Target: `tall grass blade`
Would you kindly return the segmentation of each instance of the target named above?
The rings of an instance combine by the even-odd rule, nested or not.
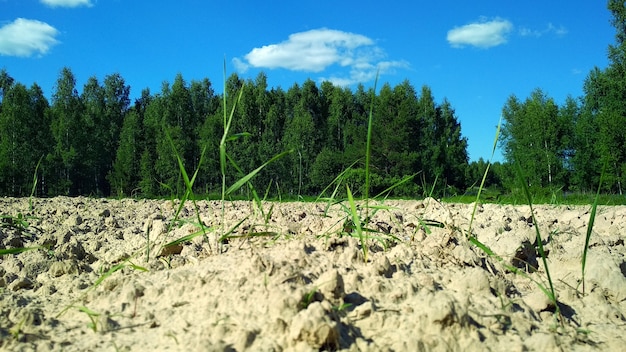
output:
[[[33,211],[33,199],[32,201],[33,196],[36,196],[36,190],[38,182],[38,170],[39,168],[44,155],[42,155],[37,162],[33,176],[33,183],[31,191],[29,198],[29,210]]]
[[[225,239],[231,238],[233,236],[231,234],[248,219],[250,215],[248,215],[246,216],[233,226],[227,232],[220,236],[220,237],[218,240],[218,242],[222,243]]]
[[[177,221],[184,206],[187,200],[191,198],[193,203],[198,223],[201,227],[202,233],[206,236],[205,228],[202,224],[202,220],[200,218],[200,212],[195,199],[193,196],[193,186],[201,166],[203,162],[207,147],[205,146],[202,151],[200,157],[197,167],[191,179],[189,177],[182,160],[170,135],[166,129],[166,135],[170,143],[176,157],[181,175],[185,184],[185,191],[178,206],[173,221],[169,224],[168,233],[173,224]]]
[[[437,174],[434,181],[430,191],[428,195],[429,198],[432,198],[433,195],[435,190],[436,184],[438,181],[439,174]]]
[[[247,183],[257,174],[264,168],[271,163],[293,152],[293,150],[289,150],[281,153],[275,156],[268,161],[264,163],[256,169],[252,171],[243,177],[238,180],[231,186],[225,191],[225,195],[230,195],[234,192],[241,188],[241,187]]]
[[[582,283],[582,291],[585,295],[585,273],[586,261],[589,245],[590,240],[596,216],[597,207],[601,189],[602,183],[606,168],[607,163],[605,163],[602,170],[597,191],[591,210],[589,221],[586,232],[585,244],[584,246],[582,258],[582,275],[581,279]]]
[[[484,187],[486,180],[496,149],[502,123],[502,117],[501,115],[497,126],[494,140],[492,148],[492,152],[488,163],[482,178],[481,182],[476,198],[470,220],[468,230],[468,236],[473,237],[472,232],[472,227],[475,215],[482,191]]]
[[[550,272],[545,251],[544,252],[543,241],[540,232],[539,227],[536,220],[534,211],[532,197],[529,190],[526,179],[519,163],[515,163],[516,167],[519,181],[530,208],[532,221],[536,234],[536,239],[538,251],[543,263],[547,278],[550,289],[547,296],[555,306],[555,313],[560,314],[559,309],[557,301],[556,294]]]
[[[337,203],[335,197],[339,190],[340,185],[341,186],[347,172],[351,170],[360,160],[360,158],[346,168],[338,175],[322,190],[320,194],[315,201],[316,203],[323,199],[327,200],[325,209],[324,210],[323,216],[327,216],[330,206]],[[331,186],[335,185],[335,186],[331,195],[327,198],[321,198]]]
[[[368,120],[368,125],[366,142],[365,165],[365,187],[364,194],[366,205],[366,218],[368,218],[367,210],[367,206],[369,202],[370,178],[370,169],[371,147],[371,142],[373,119],[373,112],[376,95],[376,90],[379,77],[379,71],[378,69],[376,76],[373,90],[371,99],[369,115]]]
[[[368,250],[367,246],[361,225],[361,221],[358,214],[353,196],[348,185],[346,185],[347,194],[350,210],[350,214],[357,233],[364,256],[364,262],[367,262]]]
[[[239,137],[241,135],[233,136],[229,136],[230,128],[236,108],[240,101],[243,93],[243,88],[239,90],[239,93],[237,98],[231,109],[230,115],[227,116],[226,98],[227,94],[226,89],[226,75],[225,62],[224,65],[224,86],[223,103],[224,105],[223,110],[224,114],[223,129],[223,134],[219,144],[220,160],[220,166],[223,179],[223,190],[225,190],[226,164],[227,166],[226,159],[227,159],[226,152],[226,142],[234,139]]]
[[[44,247],[39,246],[35,247],[24,247],[14,248],[4,249],[0,249],[0,256],[12,254],[17,254],[32,250],[45,249],[47,249]]]
[[[252,184],[249,180],[246,184],[247,184],[249,189],[252,193],[253,199],[258,208],[263,216],[265,215],[263,209],[261,200],[256,190]],[[227,153],[227,157],[232,166],[236,169],[236,171],[243,175],[245,173],[244,172],[238,165],[232,157],[228,154]]]
[[[179,245],[190,241],[194,238],[205,234],[204,231],[200,230],[202,231],[197,231],[193,233],[179,238],[164,245],[162,246],[165,248],[167,247]]]
[[[224,222],[225,214],[226,184],[226,168],[227,162],[226,143],[229,137],[230,139],[229,133],[236,107],[240,101],[243,93],[243,86],[239,91],[237,98],[230,111],[230,115],[227,115],[227,97],[226,60],[224,57],[223,68],[223,80],[224,84],[223,103],[223,133],[219,146],[220,168],[222,177],[221,200],[222,236],[225,236],[225,226]],[[221,238],[218,242],[222,243]]]
[[[505,269],[513,273],[529,279],[535,283],[539,288],[547,297],[551,297],[551,292],[542,284],[531,277],[523,271],[516,267],[512,265],[506,263],[502,257],[498,255],[486,245],[481,242],[475,237],[470,237],[469,241],[473,244],[479,248],[484,252],[490,257],[495,259],[502,264]]]
[[[379,193],[374,197],[375,199],[380,197],[384,195],[388,195],[391,191],[399,186],[400,186],[409,181],[415,179],[413,178],[421,172],[421,171],[412,175],[406,176],[401,180],[387,188]]]

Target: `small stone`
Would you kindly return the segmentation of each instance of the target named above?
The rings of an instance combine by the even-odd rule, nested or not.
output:
[[[353,312],[357,319],[360,319],[365,318],[370,316],[374,310],[374,307],[372,301],[368,301],[356,307]]]
[[[174,244],[176,245],[171,245],[163,247],[158,257],[168,256],[173,255],[177,255],[181,253],[184,247],[180,244]]]
[[[390,262],[387,256],[382,256],[377,259],[374,264],[375,269],[378,274],[387,278],[391,278],[391,277],[393,273],[393,267]]]
[[[339,331],[337,322],[330,319],[325,311],[321,302],[314,302],[309,305],[307,309],[299,312],[292,320],[290,328],[290,338],[296,342],[300,341],[304,342],[313,348],[319,349],[323,347],[334,350],[339,347]]]
[[[107,313],[100,315],[99,322],[100,333],[104,333],[119,329],[120,328],[120,324],[116,321],[111,318],[108,312]]]
[[[60,245],[56,252],[58,253],[61,258],[67,259],[82,260],[87,258],[87,253],[81,243],[73,236],[69,241]]]
[[[83,218],[78,215],[72,215],[65,221],[65,225],[72,227],[80,225],[83,223]]]
[[[319,291],[323,294],[325,298],[334,300],[342,298],[345,294],[345,290],[343,278],[338,272],[337,270],[332,270],[325,273],[319,277],[317,281],[315,286],[319,288]]]
[[[58,277],[75,271],[75,267],[73,266],[71,262],[65,261],[61,261],[63,262],[53,262],[48,270],[48,274],[49,273],[51,277]]]
[[[543,291],[538,289],[524,297],[524,302],[532,309],[536,312],[540,312],[548,309],[553,306],[551,301]]]
[[[15,280],[9,285],[9,289],[12,291],[16,291],[24,289],[32,289],[33,285],[32,281],[27,278],[23,277],[25,278],[19,278]]]

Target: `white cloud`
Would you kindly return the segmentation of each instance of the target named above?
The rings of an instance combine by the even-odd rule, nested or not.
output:
[[[533,36],[538,37],[542,35],[541,31],[535,30],[525,27],[521,27],[518,31],[521,36]]]
[[[377,68],[385,69],[388,73],[392,67],[407,67],[408,63],[401,61],[381,61],[385,56],[383,50],[375,45],[373,40],[363,35],[329,29],[322,28],[291,34],[285,41],[252,49],[243,59],[237,58],[233,59],[233,63],[239,72],[245,72],[249,67],[274,69],[279,68],[296,71],[313,72],[321,72],[334,65],[349,68],[349,77],[334,77],[328,80],[340,82],[344,85],[370,80],[375,76]]]
[[[555,26],[551,23],[549,23],[548,28],[549,31],[559,36],[562,36],[567,34],[568,32],[567,28],[566,28],[563,26],[562,25],[557,27]]]
[[[451,29],[447,34],[447,41],[454,47],[463,47],[467,45],[483,48],[487,48],[497,46],[507,42],[506,36],[513,29],[513,24],[506,20],[500,19],[496,19],[491,21],[480,21]]]
[[[245,63],[245,62],[238,58],[233,58],[232,61],[234,65],[236,70],[241,73],[245,73],[248,70],[249,66],[249,65]]]
[[[90,7],[93,5],[91,1],[92,0],[40,0],[40,2],[51,7],[74,7],[85,6]]]
[[[320,77],[319,81],[328,81],[337,86],[347,86],[359,83],[370,81],[376,78],[376,74],[382,75],[394,73],[396,68],[400,68],[405,69],[410,67],[409,63],[405,61],[382,61],[375,64],[369,64],[363,63],[353,66],[350,70],[348,77],[342,77],[334,75],[329,77]]]
[[[57,29],[44,22],[21,18],[19,18],[11,23],[0,27],[0,55],[10,56],[27,57],[31,56],[36,53],[43,55],[47,53],[49,49],[58,43],[56,37],[59,33]]]
[[[547,24],[546,28],[540,30],[536,29],[532,29],[525,27],[521,27],[519,30],[519,34],[522,36],[529,36],[540,37],[547,34],[553,34],[559,36],[563,36],[567,34],[568,30],[563,26],[558,26],[558,27],[551,23]]]

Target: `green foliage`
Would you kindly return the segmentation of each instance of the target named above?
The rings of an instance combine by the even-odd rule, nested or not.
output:
[[[221,96],[215,95],[209,79],[187,82],[179,73],[172,83],[165,82],[157,95],[144,88],[134,105],[130,107],[129,88],[119,74],[106,76],[102,82],[90,76],[79,94],[75,76],[68,67],[60,71],[50,107],[38,88],[22,95],[21,103],[12,100],[12,90],[21,90],[5,71],[2,79],[4,103],[0,128],[7,136],[0,139],[0,194],[28,195],[31,175],[41,155],[45,155],[37,172],[36,196],[66,195],[167,196],[183,197],[186,191],[185,181],[180,172],[179,161],[171,151],[174,146],[185,169],[198,170],[193,192],[215,194],[235,184],[245,176],[254,173],[243,185],[230,193],[229,197],[252,197],[255,190],[273,184],[269,196],[274,196],[280,191],[287,197],[316,195],[343,170],[351,169],[346,176],[354,192],[362,197],[379,193],[394,185],[390,196],[421,196],[421,181],[442,186],[435,193],[466,188],[467,145],[452,107],[446,100],[440,105],[436,103],[429,88],[424,85],[419,96],[408,80],[394,87],[386,84],[379,93],[359,85],[355,91],[324,82],[320,85],[309,79],[284,91],[279,88],[268,89],[266,76],[262,72],[253,80],[242,80],[235,73],[225,80],[225,92]],[[291,154],[255,170],[272,156],[279,155],[286,150],[294,150]],[[38,119],[27,126],[18,125],[15,121],[26,115]],[[354,169],[349,165],[360,158],[362,164]],[[229,126],[227,116],[222,116],[224,111],[232,112]],[[420,181],[406,178],[422,173]],[[204,162],[200,164],[202,150],[206,150]],[[371,124],[369,116],[378,116]],[[25,148],[18,148],[22,140]]]
[[[612,15],[611,23],[616,28],[615,44],[609,45],[608,52],[609,65],[605,70],[601,71],[596,68],[587,77],[584,88],[586,94],[585,102],[598,128],[598,135],[595,144],[601,164],[606,164],[605,172],[602,177],[602,184],[605,191],[623,194],[623,185],[626,180],[626,149],[624,145],[626,141],[626,104],[624,98],[626,94],[626,44],[625,40],[626,36],[625,24],[626,20],[626,5],[623,1],[609,0],[608,8]],[[601,168],[596,167],[596,176]],[[600,184],[597,178],[593,184]]]
[[[585,111],[587,123],[591,123],[595,132],[592,138],[592,156],[596,160],[593,166],[595,170],[592,180],[587,179],[588,183],[596,182],[599,175],[599,164],[607,164],[605,179],[605,191],[623,194],[623,185],[626,180],[626,150],[624,146],[626,142],[626,131],[624,127],[626,123],[626,105],[623,98],[626,93],[624,71],[623,64],[612,63],[603,72],[596,68],[588,76],[584,86],[585,94]]]
[[[510,163],[514,164],[518,163],[529,175],[528,184],[529,188],[558,187],[564,185],[564,180],[558,178],[564,166],[561,156],[565,154],[564,150],[567,148],[565,140],[570,124],[560,122],[558,118],[559,114],[559,108],[553,100],[545,95],[540,89],[535,89],[523,103],[519,102],[515,96],[510,97],[503,110],[503,120],[501,139],[504,149],[505,156]]]
[[[141,158],[137,158],[141,150],[141,141],[142,137],[141,132],[140,119],[136,111],[133,110],[126,114],[120,135],[119,147],[116,152],[116,157],[111,172],[106,176],[112,187],[112,192],[120,196],[129,196],[135,188],[139,181]]]
[[[311,180],[313,187],[320,188],[331,183],[334,178],[344,169],[344,159],[343,155],[334,151],[328,147],[324,147],[316,157],[311,169]]]
[[[4,69],[1,76],[3,104],[0,110],[0,194],[45,196],[82,194],[159,197],[184,195],[185,183],[166,136],[170,136],[184,166],[198,171],[193,192],[216,194],[222,187],[222,173],[226,184],[232,184],[274,155],[293,149],[291,156],[276,160],[259,171],[246,187],[239,188],[231,197],[251,197],[250,190],[273,185],[268,196],[275,196],[279,188],[287,198],[317,194],[344,170],[353,193],[365,198],[367,192],[378,193],[411,175],[420,175],[395,187],[389,195],[400,197],[419,197],[434,184],[432,196],[442,197],[470,194],[480,181],[487,164],[483,159],[468,164],[467,144],[452,105],[445,99],[438,105],[428,85],[417,92],[407,80],[396,86],[385,84],[378,93],[359,85],[354,92],[325,81],[319,86],[310,80],[284,91],[279,88],[268,89],[266,76],[262,72],[253,80],[243,80],[234,74],[227,78],[225,95],[216,95],[208,79],[187,83],[179,73],[172,84],[165,82],[160,92],[153,95],[146,88],[131,108],[129,101],[129,88],[119,74],[106,76],[102,84],[94,77],[89,78],[80,95],[76,88],[76,78],[68,67],[60,73],[50,106],[38,85],[28,89],[13,80]],[[503,129],[500,141],[507,161],[493,164],[483,185],[497,192],[514,191],[517,187],[512,166],[517,161],[529,172],[529,190],[538,200],[557,201],[571,192],[589,193],[598,184],[600,164],[607,163],[602,193],[621,193],[626,167],[624,150],[623,105],[619,99],[621,83],[616,66],[605,70],[592,70],[585,84],[586,97],[580,101],[570,97],[560,107],[539,88],[523,101],[511,95],[503,110]],[[227,105],[235,107],[228,133],[229,155],[237,164],[226,162],[220,167],[220,146],[225,126],[222,112]],[[368,135],[375,147],[367,153]],[[377,118],[369,125],[369,108]],[[202,149],[207,151],[203,163],[199,163]],[[345,197],[345,187],[340,187],[337,194]],[[30,183],[35,168],[37,183]],[[362,160],[357,167],[349,167],[356,160]]]
[[[15,196],[23,196],[36,193],[37,189],[33,189],[28,175],[32,175],[42,156],[50,151],[47,142],[51,140],[41,127],[47,125],[45,112],[48,107],[39,87],[35,84],[29,90],[19,82],[3,88],[2,108],[0,112],[0,194]]]
[[[563,105],[559,106],[539,89],[532,92],[530,97],[522,102],[512,95],[503,108],[504,123],[501,139],[505,157],[510,165],[519,163],[529,176],[527,185],[532,193],[541,193],[540,189],[547,188],[556,196],[558,192],[592,192],[599,183],[601,166],[606,165],[601,192],[623,194],[623,186],[626,179],[626,104],[624,98],[626,94],[626,46],[625,39],[626,7],[623,1],[610,0],[607,5],[613,17],[611,21],[616,31],[616,42],[608,48],[609,66],[602,70],[596,67],[590,71],[584,83],[584,97],[578,100],[568,97]],[[505,187],[514,188],[513,173],[509,172],[502,181]]]

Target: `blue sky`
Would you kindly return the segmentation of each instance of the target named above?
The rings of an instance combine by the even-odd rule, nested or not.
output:
[[[18,81],[27,85],[37,82],[50,97],[60,69],[69,66],[77,77],[79,92],[89,77],[96,76],[101,82],[107,74],[120,73],[131,87],[131,97],[138,97],[144,87],[158,94],[163,81],[172,82],[178,72],[188,81],[209,77],[218,93],[222,91],[223,61],[226,56],[228,73],[237,72],[241,77],[254,79],[260,70],[267,73],[269,86],[287,88],[308,78],[318,81],[327,80],[354,88],[358,82],[373,87],[376,70],[381,69],[380,81],[395,85],[408,78],[418,92],[424,83],[431,88],[438,103],[447,98],[455,109],[464,136],[468,138],[470,160],[489,159],[495,131],[503,105],[512,93],[524,100],[534,88],[540,88],[560,105],[568,95],[580,97],[585,77],[594,66],[607,67],[607,46],[614,42],[614,30],[604,1],[411,1],[261,1],[67,0],[0,0],[0,66]],[[499,151],[495,160],[502,160]]]

